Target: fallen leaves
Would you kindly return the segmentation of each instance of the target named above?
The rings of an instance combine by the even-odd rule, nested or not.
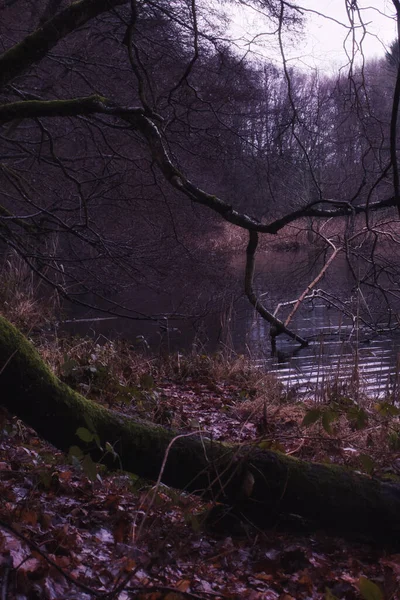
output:
[[[361,544],[353,544],[321,535],[299,536],[273,532],[252,532],[242,529],[243,537],[215,536],[204,531],[202,514],[206,508],[200,499],[160,486],[155,489],[147,483],[123,474],[102,475],[102,482],[93,476],[91,481],[77,462],[73,467],[62,455],[38,439],[34,432],[19,426],[0,439],[0,575],[6,583],[7,600],[32,600],[89,599],[113,592],[115,600],[128,600],[132,598],[174,600],[184,598],[270,600],[332,600],[336,598],[348,600],[397,598],[400,587],[400,560],[398,555],[386,555]],[[222,382],[217,384],[163,381],[157,387],[161,419],[167,414],[171,425],[186,430],[206,429],[214,439],[241,441],[257,438],[256,419],[243,420],[236,409],[242,390],[234,385]],[[278,419],[267,424],[275,443],[288,451],[299,446],[297,424],[292,411],[278,423]],[[125,403],[123,411],[136,410]]]

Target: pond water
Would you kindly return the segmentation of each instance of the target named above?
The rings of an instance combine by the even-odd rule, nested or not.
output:
[[[313,341],[309,346],[301,349],[285,336],[278,336],[276,356],[272,356],[268,324],[259,317],[239,291],[242,286],[244,264],[243,257],[232,259],[231,272],[236,298],[221,312],[219,303],[201,319],[165,321],[161,323],[127,321],[120,319],[69,323],[68,328],[73,331],[109,337],[118,336],[129,340],[139,348],[166,351],[187,351],[195,345],[198,351],[213,351],[222,346],[240,354],[248,354],[257,366],[274,372],[287,388],[318,395],[328,386],[358,382],[362,390],[372,397],[381,397],[392,390],[400,378],[400,332],[378,334],[362,325],[362,319],[357,320],[355,328],[351,320],[319,298],[303,304],[289,326],[302,336]],[[312,253],[295,253],[270,252],[260,255],[255,285],[265,304],[272,309],[278,304],[296,299],[320,270],[322,261]],[[358,312],[386,325],[387,311],[380,298],[372,294],[367,298],[361,295],[355,302],[354,283],[344,261],[337,260],[319,285],[335,295],[337,299]],[[136,309],[161,313],[168,310],[169,300],[142,290],[143,304]],[[278,316],[284,320],[291,307],[280,310]],[[210,302],[213,297],[213,290],[209,289]]]
[[[353,325],[344,319],[340,314],[317,301],[313,306],[305,307],[297,317],[295,329],[297,333],[306,338],[314,337],[309,346],[301,349],[286,337],[280,336],[277,341],[277,353],[272,357],[269,339],[269,326],[258,316],[248,316],[246,338],[247,348],[254,362],[261,368],[266,368],[277,375],[287,389],[319,397],[323,401],[323,392],[338,386],[344,388],[353,384],[369,396],[379,398],[393,392],[400,381],[400,333],[375,333],[364,329],[354,330]],[[235,346],[239,346],[238,338]]]
[[[275,373],[287,388],[318,395],[330,387],[357,384],[360,390],[371,397],[382,397],[393,391],[400,382],[400,329],[389,332],[388,323],[389,313],[380,296],[373,289],[368,297],[354,289],[354,282],[344,261],[339,259],[330,269],[319,285],[331,294],[337,304],[343,303],[346,309],[354,314],[354,321],[320,297],[304,303],[290,323],[290,327],[301,336],[312,341],[309,346],[301,349],[283,334],[277,338],[277,352],[272,357],[268,325],[250,307],[242,305],[242,312],[233,328],[233,344],[235,348],[246,349],[256,364]],[[290,253],[286,255],[264,255],[259,262],[258,284],[260,291],[263,287],[269,289],[266,298],[269,308],[296,299],[319,272],[323,263],[311,253]],[[377,332],[365,326],[365,321],[372,321],[381,324],[381,333]],[[294,305],[281,308],[277,315],[284,320]],[[393,310],[391,321],[392,326],[399,320]]]

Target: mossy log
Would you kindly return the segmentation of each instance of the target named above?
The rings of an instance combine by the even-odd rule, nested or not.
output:
[[[168,447],[168,455],[161,480],[167,485],[193,492],[202,492],[229,506],[260,527],[269,527],[276,524],[281,515],[298,515],[318,528],[342,533],[362,534],[371,539],[394,542],[400,539],[400,487],[390,483],[382,482],[337,466],[329,466],[302,461],[274,452],[257,449],[251,446],[239,447],[215,443],[203,436],[181,436],[164,428],[133,420],[104,408],[86,399],[58,380],[45,364],[30,342],[6,320],[0,316],[0,378],[1,404],[56,447],[66,452],[73,445],[83,445],[76,434],[78,427],[93,427],[103,445],[107,441],[114,447],[120,458],[117,462],[110,456],[106,457],[109,468],[121,468],[152,480],[157,480]],[[104,453],[95,446],[90,452],[93,460],[99,460]]]

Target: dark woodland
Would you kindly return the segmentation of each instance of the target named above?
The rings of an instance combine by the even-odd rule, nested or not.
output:
[[[19,426],[60,451],[96,486],[101,472],[117,478],[123,470],[149,485],[174,490],[208,506],[202,527],[225,538],[259,536],[271,531],[306,538],[318,531],[387,552],[398,552],[400,527],[400,486],[397,475],[384,479],[384,449],[373,464],[368,453],[386,437],[396,460],[399,449],[398,392],[367,407],[353,387],[337,388],[323,407],[306,399],[298,426],[315,428],[294,448],[269,437],[272,426],[268,401],[259,401],[253,439],[221,437],[157,408],[145,413],[146,402],[163,404],[157,386],[183,384],[180,354],[173,376],[136,372],[132,364],[114,378],[97,356],[115,344],[91,351],[89,360],[69,356],[65,339],[57,351],[44,350],[45,328],[19,321],[12,309],[19,299],[11,289],[12,265],[18,260],[19,277],[36,289],[34,302],[52,304],[76,316],[116,317],[166,328],[178,320],[200,320],[242,297],[270,327],[265,346],[274,353],[278,337],[290,338],[296,352],[313,341],[296,330],[294,317],[309,299],[319,298],[368,330],[371,339],[382,330],[394,332],[399,326],[400,184],[398,161],[400,78],[399,46],[396,40],[374,60],[364,59],[362,31],[369,30],[357,1],[345,2],[349,22],[343,23],[347,60],[335,76],[300,68],[289,58],[291,49],[304,43],[309,10],[299,4],[276,0],[250,0],[247,6],[260,13],[260,27],[272,43],[269,55],[243,48],[232,32],[230,18],[244,2],[215,3],[199,0],[4,0],[0,10],[0,95],[1,154],[0,169],[0,244],[3,290],[0,296],[0,362],[2,450],[9,457],[11,433],[19,440]],[[250,591],[208,591],[192,584],[132,585],[137,572],[155,564],[157,552],[143,566],[137,556],[100,590],[94,577],[70,575],[56,552],[42,551],[32,532],[22,531],[14,514],[4,505],[0,514],[2,598],[100,597],[109,598],[241,597],[256,598],[397,598],[398,582],[361,569],[349,588],[321,584],[316,592],[284,587]],[[318,255],[319,272],[309,276],[300,295],[295,290],[283,318],[268,298],[276,283],[259,276],[257,258],[271,247],[313,249]],[[8,535],[28,545],[37,564],[19,592],[17,560],[11,563]],[[346,267],[353,295],[344,301],[337,290],[324,289],[325,273],[338,261]],[[335,459],[335,436],[341,426],[349,429],[341,447],[343,455],[355,431],[366,432],[356,462]],[[43,581],[43,570],[55,565],[72,588],[50,592],[49,583],[30,588],[29,578]],[[314,435],[330,448],[322,455],[303,452]],[[250,402],[260,395],[247,380],[234,385]],[[202,369],[190,379],[195,393],[205,383]],[[400,24],[400,2],[393,0],[393,19]],[[19,472],[5,457],[0,472]],[[231,264],[236,256],[241,270],[239,279]],[[221,383],[206,381],[213,394]],[[103,398],[113,383],[113,400]],[[130,395],[131,410],[120,401]],[[81,583],[81,597],[70,590]],[[275,384],[281,404],[285,393]],[[294,251],[293,265],[301,260]]]

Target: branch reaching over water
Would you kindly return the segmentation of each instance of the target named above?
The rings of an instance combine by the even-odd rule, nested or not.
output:
[[[323,200],[310,203],[269,223],[262,223],[256,218],[236,210],[232,205],[217,197],[204,191],[192,183],[174,164],[169,155],[161,132],[155,122],[161,119],[155,114],[148,116],[141,107],[120,107],[106,97],[95,95],[86,97],[63,100],[44,101],[40,100],[29,100],[0,105],[0,122],[5,123],[16,119],[46,117],[70,117],[95,114],[102,114],[122,119],[142,135],[146,142],[151,155],[168,183],[195,203],[206,206],[221,216],[224,220],[244,229],[261,233],[276,234],[287,225],[304,217],[329,218],[358,214],[396,206],[396,197],[390,197],[368,205],[353,206],[350,202],[330,200]],[[334,208],[324,208],[326,206]]]
[[[303,346],[308,345],[308,341],[297,334],[287,327],[286,324],[273,315],[261,302],[254,291],[253,287],[253,283],[255,267],[255,257],[258,244],[258,234],[254,231],[249,231],[249,242],[246,251],[245,293],[248,299],[263,319],[270,323],[276,333],[274,333],[274,337],[279,334],[284,333],[299,343]]]
[[[293,317],[301,305],[304,300],[312,290],[322,278],[328,269],[331,264],[335,259],[338,254],[342,249],[342,247],[336,248],[333,243],[327,240],[332,247],[333,248],[333,252],[318,274],[314,279],[307,287],[299,297],[290,313],[286,319],[284,325],[288,326]]]
[[[291,319],[310,289],[314,287],[336,256],[339,250],[335,250],[321,274],[310,284],[285,322],[281,321],[263,306],[253,290],[253,283],[255,256],[258,243],[258,233],[275,234],[289,223],[307,216],[320,217],[333,216],[337,217],[396,205],[396,198],[390,198],[368,206],[356,207],[347,202],[335,202],[334,200],[313,202],[268,224],[262,223],[253,217],[235,210],[232,206],[223,200],[202,190],[191,182],[175,165],[169,155],[161,132],[155,122],[157,115],[150,118],[142,107],[121,107],[105,97],[95,95],[86,97],[53,101],[29,100],[0,105],[0,122],[4,123],[16,119],[46,117],[70,117],[95,114],[102,114],[108,117],[121,119],[131,128],[140,133],[146,142],[152,158],[169,184],[194,202],[206,206],[221,216],[224,220],[249,231],[250,238],[247,253],[245,291],[249,300],[261,316],[275,328],[276,334],[284,333],[302,345],[306,345],[307,341],[287,327]],[[334,208],[317,208],[324,203]]]

